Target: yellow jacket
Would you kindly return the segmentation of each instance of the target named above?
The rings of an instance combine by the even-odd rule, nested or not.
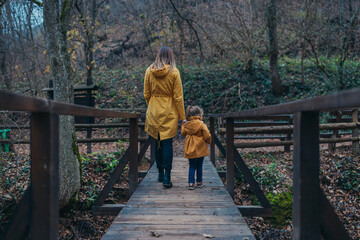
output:
[[[163,140],[175,137],[177,133],[179,117],[181,120],[185,120],[185,116],[183,94],[183,90],[180,75],[178,69],[174,68],[172,72],[169,72],[170,66],[166,65],[165,67],[159,69],[150,67],[146,70],[144,82],[144,97],[148,106],[147,108],[145,126],[145,131],[156,140],[160,134],[160,140]]]
[[[203,123],[200,116],[191,116],[189,121],[185,123],[181,126],[181,135],[186,136],[184,148],[184,154],[185,158],[189,158],[189,159],[202,157],[208,155],[209,151],[206,143],[211,144],[211,136],[206,124]]]

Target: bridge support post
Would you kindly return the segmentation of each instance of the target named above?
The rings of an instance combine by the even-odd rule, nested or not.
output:
[[[319,117],[318,112],[298,112],[295,114],[294,129],[294,164],[293,187],[293,225],[294,223],[293,239],[298,240],[303,240],[320,239],[320,196],[319,173],[320,166],[319,155]]]
[[[130,141],[129,142],[130,146],[129,147],[130,151],[129,164],[129,192],[130,196],[134,193],[137,187],[138,183],[138,131],[138,119],[136,118],[130,118],[130,122],[129,137]]]
[[[226,183],[227,189],[231,197],[235,196],[234,195],[234,150],[236,150],[234,146],[234,119],[232,118],[226,118]]]
[[[58,177],[59,167],[59,152],[58,148],[59,144],[59,115],[52,113],[46,113],[34,112],[31,117],[31,177],[30,220],[31,223],[30,232],[31,239],[58,239],[59,201],[59,181]]]

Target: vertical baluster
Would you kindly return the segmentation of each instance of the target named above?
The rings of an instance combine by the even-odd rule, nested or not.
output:
[[[130,140],[129,144],[130,144],[129,148],[130,148],[129,169],[129,190],[130,196],[134,193],[138,184],[138,164],[137,160],[138,156],[138,119],[136,118],[130,118],[130,123],[129,136]]]
[[[210,147],[210,159],[214,166],[215,166],[215,139],[214,141],[215,135],[215,126],[214,117],[210,117],[210,132],[212,139]]]
[[[293,187],[293,225],[294,223],[293,239],[298,240],[303,240],[320,239],[320,207],[319,192],[320,188],[319,183],[319,171],[320,167],[319,154],[319,117],[318,112],[299,112],[295,114],[294,129],[294,164]]]
[[[357,125],[352,131],[352,137],[357,138],[357,140],[353,141],[352,144],[352,152],[354,156],[358,156],[360,151],[359,148],[359,125]],[[360,122],[358,120],[359,111],[360,110],[356,109],[352,111],[352,122],[356,123]]]
[[[59,182],[58,178],[59,164],[59,115],[52,113],[32,113],[31,120],[31,204],[31,239],[58,239],[58,230],[59,208],[58,204],[59,194]]]
[[[235,151],[234,144],[234,119],[232,118],[226,118],[226,175],[227,189],[229,193],[233,198],[234,195],[234,149]]]

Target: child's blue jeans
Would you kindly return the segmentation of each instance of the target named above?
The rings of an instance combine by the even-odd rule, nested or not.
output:
[[[202,182],[202,176],[203,174],[202,169],[204,157],[200,157],[200,158],[189,159],[189,170],[188,183],[195,183],[195,170],[196,172],[196,182]]]

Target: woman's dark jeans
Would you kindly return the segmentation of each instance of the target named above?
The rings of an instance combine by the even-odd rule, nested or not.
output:
[[[189,172],[188,183],[195,183],[195,170],[196,172],[196,182],[202,182],[202,177],[203,173],[202,170],[204,157],[200,157],[200,158],[189,159]]]
[[[158,170],[159,169],[167,169],[171,170],[172,169],[173,153],[173,149],[172,138],[171,138],[169,139],[168,139],[160,141],[160,148],[158,142],[155,138],[155,157]]]

